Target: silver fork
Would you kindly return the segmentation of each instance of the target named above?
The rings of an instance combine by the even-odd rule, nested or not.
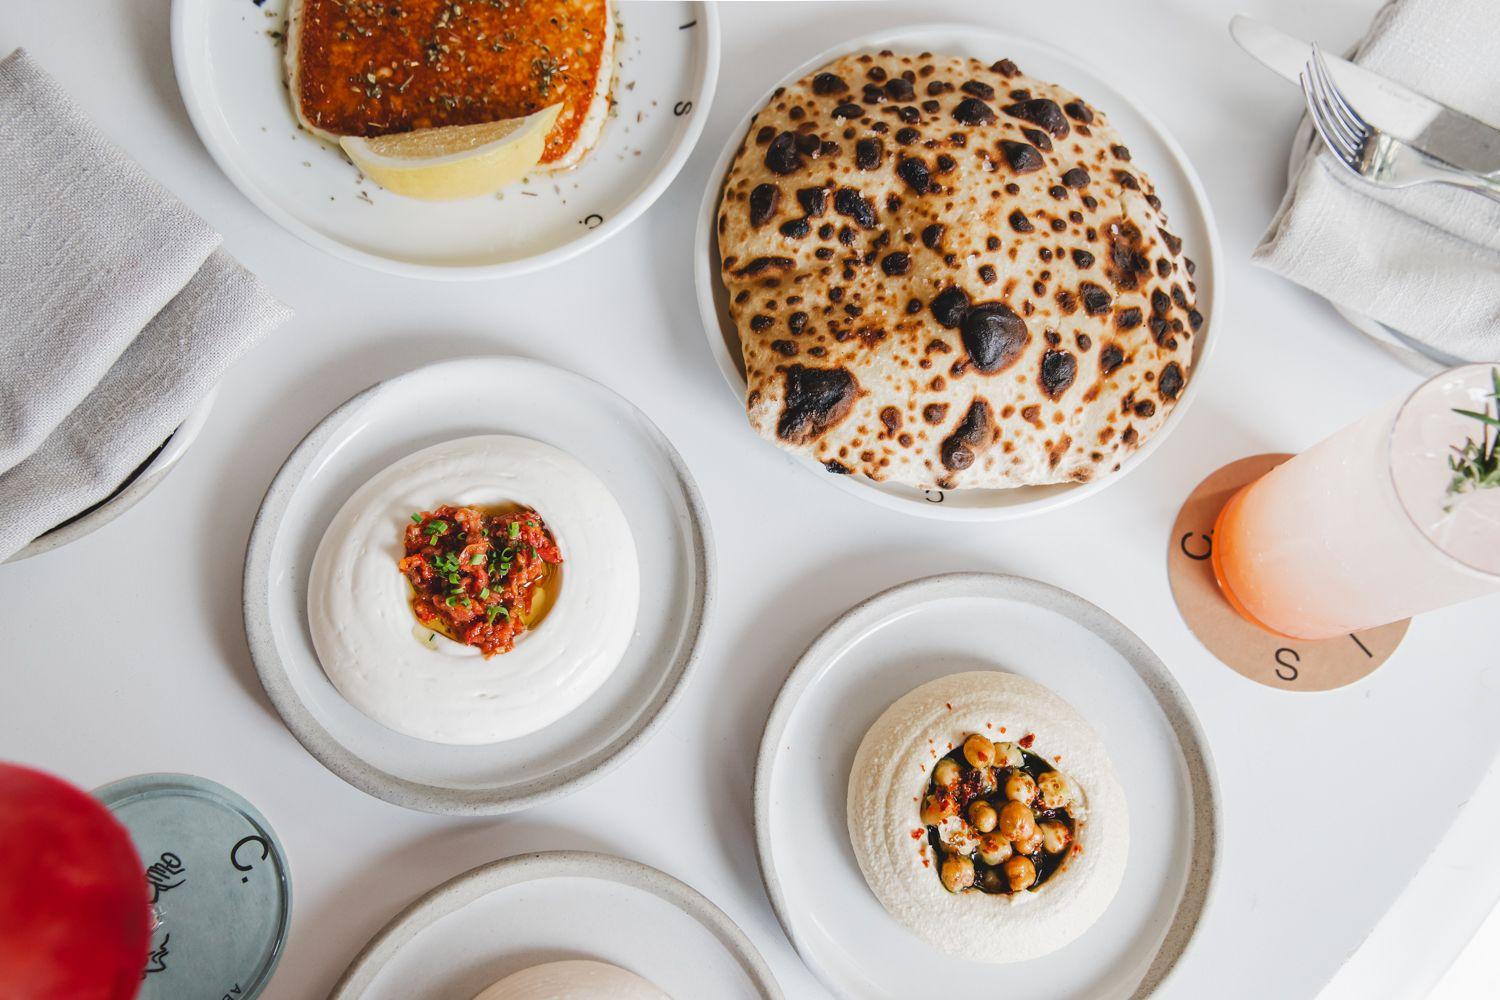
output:
[[[1463,170],[1427,154],[1365,120],[1339,90],[1318,47],[1315,43],[1310,58],[1300,80],[1312,122],[1323,141],[1341,164],[1353,173],[1378,186],[1400,188],[1426,183],[1446,183],[1478,192],[1500,200],[1500,180]]]

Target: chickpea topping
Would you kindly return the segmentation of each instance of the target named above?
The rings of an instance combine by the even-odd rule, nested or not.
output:
[[[946,819],[937,828],[938,837],[948,854],[970,855],[974,851],[980,834],[960,816],[955,815]]]
[[[1042,847],[1044,838],[1040,830],[1033,829],[1029,836],[1014,840],[1013,845],[1017,853],[1027,855],[1035,854]]]
[[[995,743],[996,766],[1018,768],[1024,765],[1024,756],[1022,751],[1014,742],[1005,741]]]
[[[933,771],[933,782],[943,788],[953,788],[959,783],[961,776],[961,770],[958,764],[950,758],[944,758],[938,762]]]
[[[990,740],[979,734],[973,734],[966,739],[963,745],[963,755],[970,765],[976,768],[986,768],[995,763],[995,746]]]
[[[1061,772],[1054,770],[1043,774],[1037,783],[1041,804],[1046,809],[1059,809],[1069,804],[1072,799],[1072,791],[1070,782]]]
[[[1009,801],[1000,809],[997,827],[999,833],[1010,841],[1025,841],[1035,833],[1035,818],[1031,809],[1023,803],[1015,801]]]
[[[1043,848],[1049,854],[1058,854],[1066,850],[1072,839],[1071,831],[1064,824],[1054,821],[1045,821],[1039,824],[1039,831],[1041,835]]]
[[[970,804],[968,812],[969,820],[979,832],[987,834],[995,830],[998,820],[998,814],[988,801],[979,799]]]
[[[1028,772],[1018,770],[1011,773],[1005,784],[1005,794],[1008,799],[1029,805],[1035,800],[1037,793],[1037,784]]]
[[[923,801],[920,816],[922,823],[927,826],[938,826],[947,818],[956,813],[956,803],[951,797],[928,795]]]
[[[1009,841],[997,834],[987,834],[980,838],[977,849],[977,853],[981,860],[990,866],[997,866],[1009,859],[1013,854],[1013,850]]]
[[[1003,872],[1009,883],[1012,892],[1019,892],[1030,888],[1035,882],[1037,873],[1035,867],[1029,858],[1021,855],[1014,855],[1003,864]],[[946,884],[946,864],[944,874]]]
[[[1014,742],[989,740],[984,734],[969,732],[956,750],[950,741],[947,755],[933,761],[925,794],[920,800],[919,814],[923,825],[934,829],[936,854],[928,860],[924,849],[924,864],[933,864],[947,892],[979,891],[989,894],[1034,891],[1061,870],[1077,839],[1074,823],[1080,821],[1084,796],[1069,776],[1048,763],[1039,778],[1029,767],[1042,766],[1036,755]],[[933,757],[941,753],[934,740]]]
[[[975,869],[971,860],[961,856],[950,856],[942,863],[940,874],[943,885],[950,892],[957,893],[972,886],[975,881]]]

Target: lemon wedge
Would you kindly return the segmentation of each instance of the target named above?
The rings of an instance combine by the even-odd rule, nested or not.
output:
[[[426,200],[453,200],[491,193],[524,177],[537,166],[544,152],[545,141],[562,107],[556,104],[528,116],[480,124],[431,128],[370,138],[344,136],[339,143],[355,165],[380,186],[401,195]]]

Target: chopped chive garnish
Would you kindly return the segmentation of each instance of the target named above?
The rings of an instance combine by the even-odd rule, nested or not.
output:
[[[412,522],[417,523],[421,523],[422,519],[421,514],[412,514],[411,517]]]
[[[448,596],[445,602],[447,606],[451,607],[456,605],[457,601],[457,596]]]
[[[491,592],[489,588],[485,587],[486,588],[482,588],[479,595],[481,599],[488,599]]]
[[[484,562],[485,557],[483,553],[475,553],[470,560],[470,564],[475,566],[480,565]]]
[[[509,525],[508,532],[508,537],[511,539],[515,539],[519,537],[520,533],[520,526],[519,522],[513,522]]]

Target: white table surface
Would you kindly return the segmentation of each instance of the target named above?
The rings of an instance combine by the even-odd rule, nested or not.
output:
[[[1028,575],[1073,590],[1119,617],[1161,654],[1193,700],[1211,740],[1223,788],[1225,840],[1217,886],[1198,940],[1166,996],[1298,997],[1316,994],[1376,925],[1450,825],[1500,747],[1500,674],[1492,638],[1500,597],[1421,618],[1394,659],[1362,684],[1323,696],[1282,693],[1250,683],[1212,659],[1184,628],[1167,592],[1164,537],[1181,498],[1212,468],[1249,452],[1299,450],[1418,380],[1340,321],[1324,302],[1250,265],[1248,256],[1279,197],[1298,94],[1232,45],[1225,23],[1241,7],[1338,49],[1362,32],[1376,0],[1076,0],[1071,4],[927,3],[726,5],[722,78],[700,147],[664,198],[625,234],[543,274],[492,283],[442,284],[396,279],[340,262],[296,241],[251,206],[218,171],[192,131],[172,77],[165,0],[76,0],[66,3],[7,3],[0,15],[0,49],[25,44],[111,136],[226,236],[226,247],[298,311],[295,320],[231,371],[209,425],[178,469],[141,505],[80,544],[0,570],[0,756],[38,765],[88,787],[146,771],[192,771],[232,786],[267,813],[290,853],[296,896],[291,939],[267,998],[322,996],[366,939],[418,893],[479,863],[526,850],[587,847],[634,857],[688,880],[729,912],[767,957],[790,997],[823,996],[781,933],[760,886],[751,830],[751,767],[768,706],[791,662],[831,618],[877,589],[940,570],[992,570]],[[1094,498],[1030,522],[977,526],[919,521],[851,500],[753,439],[706,351],[690,287],[691,226],[708,167],[735,121],[770,82],[810,55],[854,33],[915,20],[966,17],[1036,36],[1098,61],[1172,129],[1201,173],[1221,225],[1227,294],[1215,319],[1217,352],[1191,416],[1143,468]],[[697,677],[665,729],[609,778],[559,803],[511,817],[467,821],[408,812],[355,791],[314,762],[284,728],[258,686],[241,626],[240,571],[251,520],[271,475],[304,431],[365,385],[431,359],[482,352],[526,353],[582,371],[626,393],[661,425],[695,471],[714,521],[721,588]],[[1395,915],[1415,929],[1397,945],[1432,968],[1404,991],[1420,996],[1494,901],[1495,879],[1461,877],[1468,867],[1495,869],[1479,837],[1472,852],[1441,858],[1447,892],[1403,900]],[[1378,977],[1348,996],[1388,994]],[[1424,789],[1398,808],[1393,789]]]

